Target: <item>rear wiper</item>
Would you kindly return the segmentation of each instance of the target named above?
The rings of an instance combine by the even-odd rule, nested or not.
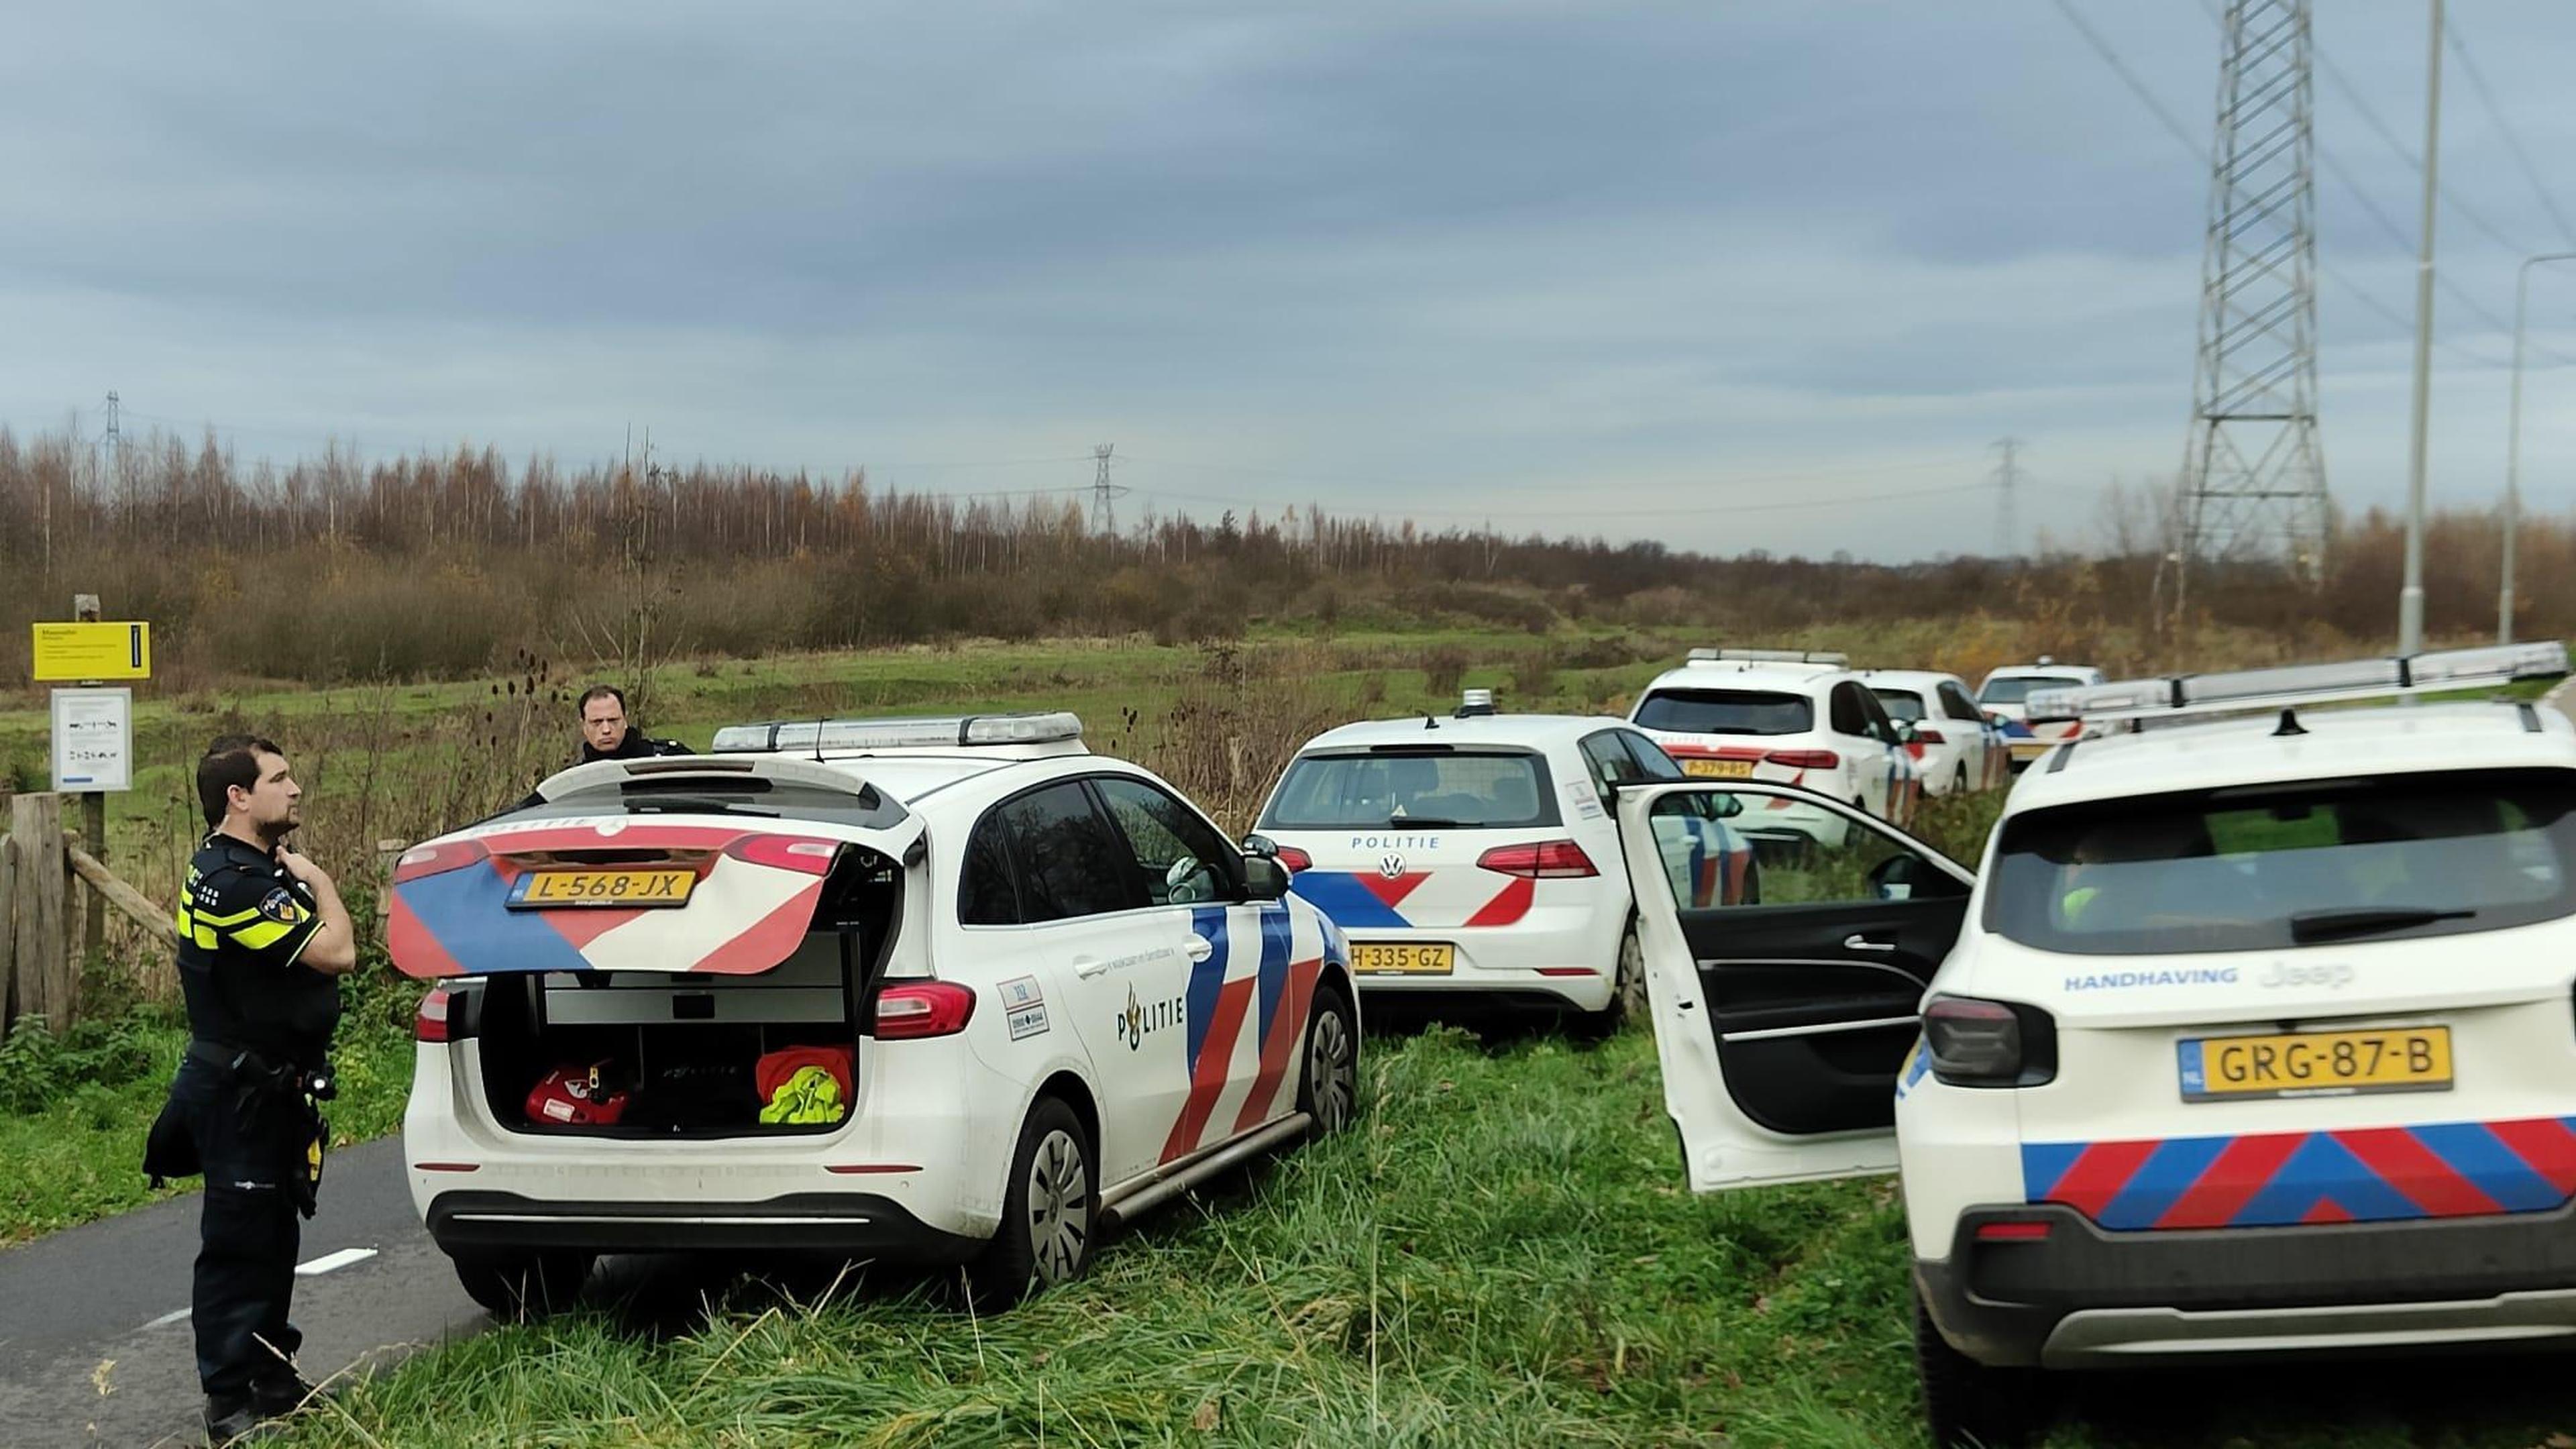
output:
[[[1392,827],[1415,826],[1430,828],[1460,828],[1462,824],[1459,820],[1438,817],[1420,816],[1399,816],[1390,816],[1387,824]]]
[[[2473,909],[2442,910],[2429,907],[2388,907],[2319,910],[2293,914],[2289,919],[2293,941],[2303,943],[2376,934],[2444,920],[2468,919],[2477,915]]]

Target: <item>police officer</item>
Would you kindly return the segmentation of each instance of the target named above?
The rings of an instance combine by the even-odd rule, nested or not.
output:
[[[674,741],[654,741],[631,727],[624,694],[617,686],[601,684],[591,687],[580,696],[579,707],[583,739],[578,762],[585,764],[604,759],[627,759],[687,753],[686,748]]]
[[[330,1094],[327,1052],[340,1009],[337,979],[358,961],[353,923],[329,875],[285,843],[301,820],[301,790],[277,744],[266,739],[233,734],[213,740],[197,767],[197,788],[209,832],[194,855],[177,915],[179,972],[192,1033],[146,1171],[202,1166],[206,1180],[191,1310],[209,1442],[227,1443],[298,1407],[311,1392],[293,1364],[301,1336],[288,1319],[301,1216],[310,1216],[320,1165],[322,1123],[313,1101]],[[171,1138],[184,1144],[193,1162],[173,1163]]]

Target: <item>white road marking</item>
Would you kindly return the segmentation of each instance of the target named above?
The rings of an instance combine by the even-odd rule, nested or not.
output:
[[[297,1276],[318,1276],[363,1261],[376,1255],[377,1250],[372,1248],[345,1248],[299,1265],[293,1270]]]
[[[185,1320],[191,1317],[191,1309],[184,1307],[155,1318],[143,1326],[147,1329],[159,1328]]]

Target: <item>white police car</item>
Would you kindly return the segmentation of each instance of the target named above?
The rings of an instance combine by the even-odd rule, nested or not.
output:
[[[2035,1426],[2044,1371],[2236,1356],[2576,1340],[2576,776],[2576,732],[2554,710],[2486,703],[2293,712],[2095,738],[2059,748],[2019,781],[1978,876],[1856,818],[1851,847],[1798,876],[1771,867],[1762,906],[1641,908],[1655,1032],[1692,1186],[1704,1190],[1903,1168],[1921,1373],[1936,1443],[2007,1444]],[[2564,646],[2549,644],[2084,690],[2088,715],[2154,723],[2210,711],[2467,685],[2566,670]],[[1657,815],[1772,786],[1650,786],[1619,800],[1622,831],[1641,840]]]
[[[1971,701],[1963,681],[1953,674],[1920,670],[1872,669],[1864,673],[1865,682],[1893,722],[1906,729],[1904,749],[1912,761],[1924,795],[1936,796],[1990,789],[2009,780],[2008,740],[2002,725]]]
[[[1658,676],[1640,693],[1628,716],[1691,776],[1712,779],[1757,779],[1783,782],[1850,804],[1880,819],[1909,824],[1920,800],[1920,780],[1906,747],[1913,730],[1892,720],[1878,698],[1841,653],[1728,648],[1692,650],[1684,667]],[[1743,825],[1752,834],[1786,840],[1801,837],[1836,846],[1844,829],[1839,813],[1814,811],[1786,796],[1763,801]]]
[[[2027,702],[2034,692],[2075,690],[2104,683],[2102,671],[2089,666],[2064,665],[2043,654],[2035,664],[2002,666],[1990,672],[1980,684],[1976,702],[2002,726],[2010,753],[2011,766],[2016,772],[2057,744],[2082,735],[2082,721],[2068,717],[2033,716]]]
[[[388,932],[396,966],[442,984],[423,1004],[404,1146],[415,1204],[472,1295],[499,1312],[560,1304],[601,1252],[810,1249],[905,1261],[964,1263],[979,1300],[994,1304],[1081,1272],[1101,1231],[1258,1152],[1347,1122],[1355,1111],[1359,1019],[1342,936],[1267,860],[1246,858],[1201,812],[1145,769],[1085,752],[1071,714],[759,724],[720,731],[714,756],[597,762],[550,777],[530,804],[411,849],[397,865]],[[803,1070],[803,1097],[768,1079]]]
[[[1273,855],[1290,870],[1293,892],[1331,917],[1349,938],[1350,962],[1360,991],[1379,1001],[1428,1000],[1588,1012],[1595,1028],[1612,1029],[1645,1006],[1629,876],[1608,804],[1622,789],[1685,778],[1650,738],[1616,719],[1495,713],[1489,691],[1471,690],[1457,717],[1356,723],[1325,732],[1299,749],[1264,805],[1247,847]],[[1710,811],[1660,817],[1643,860],[1658,874],[1660,894],[1706,906],[1760,897],[1761,883],[1748,843]]]

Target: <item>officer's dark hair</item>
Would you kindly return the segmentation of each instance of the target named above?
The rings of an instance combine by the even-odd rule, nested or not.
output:
[[[259,777],[258,754],[283,755],[281,747],[270,739],[246,734],[228,734],[211,740],[196,769],[197,788],[205,823],[210,830],[220,825],[227,806],[229,788],[253,789]]]
[[[577,704],[577,712],[586,715],[587,705],[603,698],[615,700],[619,704],[621,716],[628,713],[627,701],[622,689],[613,685],[602,684],[592,686],[581,695]]]

